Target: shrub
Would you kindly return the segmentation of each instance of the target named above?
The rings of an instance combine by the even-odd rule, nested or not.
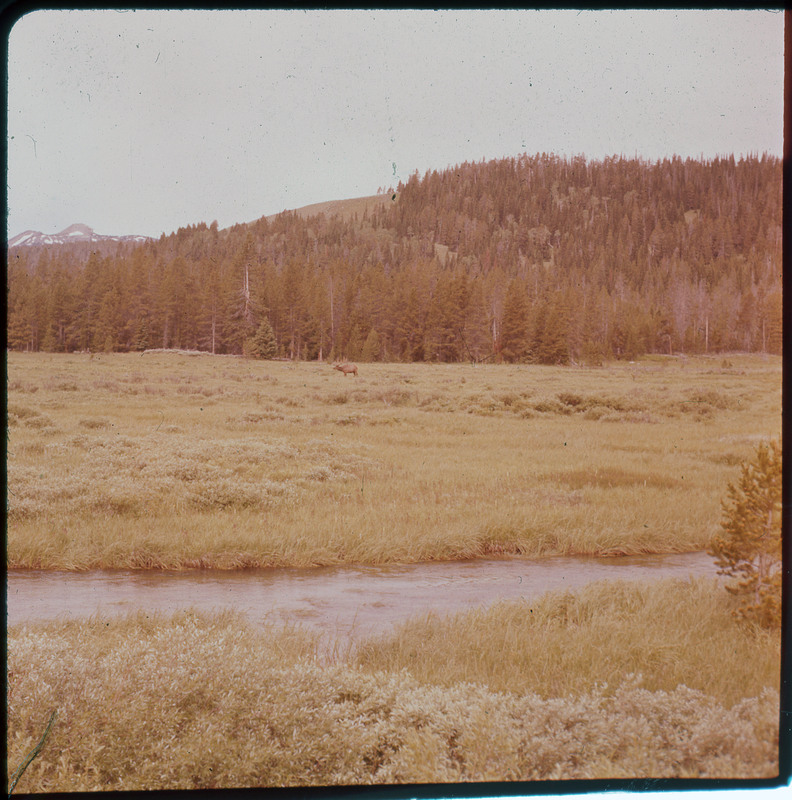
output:
[[[566,392],[558,394],[558,400],[565,405],[574,407],[585,406],[583,398],[579,395]]]
[[[230,612],[207,615],[185,611],[169,616],[141,612],[117,619],[101,617],[11,627],[8,632],[7,745],[9,767],[17,765],[38,739],[48,715],[56,708],[60,714],[46,745],[19,782],[20,792],[151,791],[255,787],[361,785],[446,781],[543,780],[642,777],[760,778],[778,775],[778,692],[769,689],[726,706],[718,696],[684,685],[659,689],[648,687],[638,675],[627,676],[612,690],[600,685],[560,696],[498,690],[462,679],[443,687],[422,681],[405,669],[367,670],[343,658],[325,664],[317,658],[318,641],[299,628],[255,627]],[[140,561],[156,560],[156,554],[140,550]],[[482,654],[479,640],[468,656]]]
[[[547,398],[538,401],[533,404],[532,408],[536,411],[544,413],[569,414],[573,411],[571,408],[558,402],[557,400],[551,398]]]
[[[765,627],[774,626],[780,622],[782,452],[778,442],[772,440],[769,445],[760,442],[754,459],[742,465],[740,478],[736,485],[729,483],[727,493],[728,499],[722,503],[724,518],[721,523],[722,533],[713,537],[710,552],[716,559],[720,573],[737,580],[726,587],[742,599],[738,614]]]

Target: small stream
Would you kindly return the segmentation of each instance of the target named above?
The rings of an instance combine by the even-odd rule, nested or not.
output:
[[[205,611],[231,608],[242,612],[254,622],[299,623],[343,642],[357,640],[386,631],[412,616],[432,611],[441,615],[489,605],[502,599],[534,599],[551,590],[578,588],[597,580],[654,580],[669,577],[716,577],[716,568],[710,555],[694,553],[606,558],[583,557],[554,557],[532,560],[520,558],[424,563],[405,565],[270,569],[235,571],[96,571],[84,573],[24,570],[7,572],[7,625],[28,621],[119,614],[137,610],[168,613],[187,608]]]

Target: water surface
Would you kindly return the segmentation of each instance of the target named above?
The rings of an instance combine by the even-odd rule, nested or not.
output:
[[[386,631],[411,616],[432,611],[441,615],[489,605],[502,599],[534,599],[551,590],[579,588],[591,582],[604,579],[653,580],[667,577],[716,576],[714,561],[705,553],[695,553],[604,558],[581,557],[519,558],[377,566],[271,569],[236,571],[97,571],[80,573],[49,571],[11,571],[7,577],[7,625],[25,621],[121,614],[136,610],[170,613],[187,607],[202,610],[236,609],[255,622],[298,622],[344,642]]]

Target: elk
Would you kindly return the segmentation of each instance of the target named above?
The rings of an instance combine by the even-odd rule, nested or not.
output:
[[[342,372],[345,376],[351,372],[356,378],[358,374],[358,369],[356,365],[352,363],[333,363],[333,368]]]

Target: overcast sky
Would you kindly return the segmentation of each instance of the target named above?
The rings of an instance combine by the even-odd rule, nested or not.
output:
[[[203,11],[39,11],[21,18],[10,32],[8,80],[8,236],[32,229],[54,234],[78,221],[101,233],[160,235],[186,225],[217,220],[222,227],[316,202],[367,195],[419,173],[463,162],[544,152],[595,159],[620,154],[654,160],[675,154],[693,157],[767,152],[782,156],[783,72],[783,13],[763,11]]]

